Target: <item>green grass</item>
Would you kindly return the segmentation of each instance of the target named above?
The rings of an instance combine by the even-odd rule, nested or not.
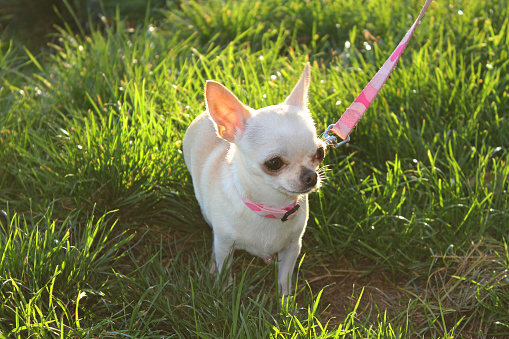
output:
[[[509,118],[509,14],[506,1],[433,2],[390,79],[355,130],[350,143],[326,154],[327,180],[319,192],[311,195],[311,213],[300,262],[294,299],[282,307],[276,294],[275,269],[245,254],[234,258],[234,283],[226,288],[209,274],[211,231],[202,220],[180,149],[184,132],[194,117],[204,110],[203,90],[206,79],[218,80],[231,89],[243,102],[256,109],[285,99],[307,61],[313,66],[309,102],[319,130],[336,121],[387,58],[412,23],[423,3],[415,1],[371,1],[360,7],[357,1],[215,1],[177,1],[141,15],[127,4],[115,13],[108,1],[100,19],[82,17],[59,28],[48,49],[38,53],[2,36],[0,51],[0,337],[141,338],[412,338],[501,337],[509,335],[509,235]]]

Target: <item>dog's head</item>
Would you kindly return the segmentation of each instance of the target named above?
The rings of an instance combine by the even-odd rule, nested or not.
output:
[[[325,146],[322,140],[317,138],[315,125],[308,108],[307,98],[310,79],[310,65],[306,64],[301,78],[288,97],[283,103],[254,110],[241,103],[234,94],[217,82],[208,81],[206,87],[207,110],[215,123],[218,135],[234,145],[242,169],[250,175],[263,178],[264,182],[280,192],[292,196],[309,193],[321,185],[321,179],[318,168],[325,155]]]

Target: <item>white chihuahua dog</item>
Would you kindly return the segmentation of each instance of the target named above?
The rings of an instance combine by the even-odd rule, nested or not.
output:
[[[253,255],[261,257],[267,263],[273,262],[277,252],[279,292],[288,296],[292,289],[291,283],[293,270],[301,248],[301,241],[308,219],[308,194],[319,187],[322,179],[317,170],[325,155],[325,143],[317,137],[314,122],[308,109],[307,97],[310,80],[310,67],[308,62],[298,83],[283,103],[256,110],[246,106],[229,90],[217,82],[207,81],[205,90],[206,110],[193,121],[186,132],[183,144],[185,162],[192,176],[195,194],[205,219],[213,229],[213,254],[215,261],[211,272],[229,267],[235,249],[245,250]]]

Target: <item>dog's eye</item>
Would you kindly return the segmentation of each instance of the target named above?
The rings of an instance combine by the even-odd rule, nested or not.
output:
[[[316,152],[315,157],[318,161],[322,161],[324,159],[325,155],[325,151],[323,147],[319,147]]]
[[[271,171],[278,171],[284,164],[280,157],[276,157],[266,161],[264,164],[267,169]]]

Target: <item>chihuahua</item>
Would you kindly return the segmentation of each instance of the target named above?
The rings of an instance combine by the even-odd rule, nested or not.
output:
[[[301,247],[301,241],[308,219],[308,194],[321,186],[322,178],[318,169],[325,156],[325,143],[316,136],[316,128],[308,107],[308,92],[310,81],[310,66],[307,62],[300,80],[283,103],[255,110],[243,104],[235,95],[216,81],[207,81],[205,89],[206,111],[196,118],[187,129],[183,143],[184,158],[193,180],[194,190],[204,218],[213,230],[213,255],[215,259],[211,272],[220,271],[230,266],[234,250],[239,249],[260,257],[267,263],[278,261],[278,286],[281,294],[288,296],[292,289],[292,275]]]

